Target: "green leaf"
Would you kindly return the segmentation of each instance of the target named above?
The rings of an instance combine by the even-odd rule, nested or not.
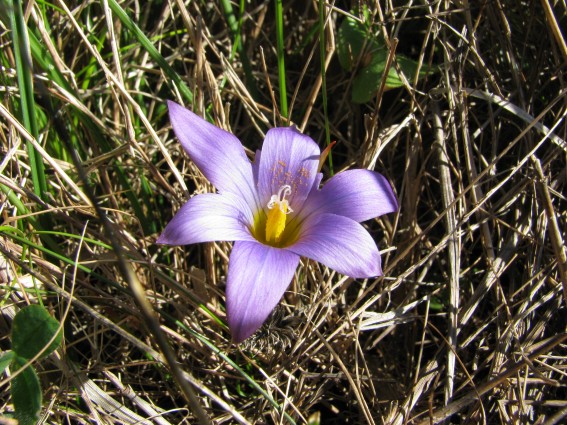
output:
[[[61,331],[50,345],[49,342],[58,331],[59,323],[57,320],[51,317],[45,308],[39,305],[30,305],[19,311],[14,318],[12,326],[12,348],[18,356],[28,359],[33,358],[49,344],[49,347],[42,353],[41,357],[45,357],[51,353],[60,345],[62,337]]]
[[[378,89],[384,69],[385,63],[377,63],[361,70],[359,74],[354,78],[352,88],[352,101],[355,103],[365,103],[370,101]]]
[[[15,416],[20,425],[35,425],[38,421],[42,403],[42,394],[39,380],[33,367],[27,367],[11,379],[11,390],[12,400],[15,410]],[[14,358],[15,365],[20,369],[27,361],[27,359],[19,357]]]
[[[353,80],[352,95],[352,101],[356,103],[365,103],[371,100],[377,91],[383,77],[384,72],[388,57],[388,53],[384,40],[380,35],[376,35],[361,22],[347,16],[342,22],[338,32],[337,53],[342,67],[348,71],[354,71],[355,64],[360,64],[361,68]],[[401,71],[410,82],[414,80],[419,63],[402,55],[396,55],[395,60]],[[391,89],[403,86],[403,81],[393,64],[387,73],[385,85],[386,89]],[[427,71],[422,68],[419,73],[419,77],[426,75]]]
[[[347,17],[342,22],[338,32],[337,52],[340,64],[345,70],[350,71],[358,61],[358,57],[362,53],[363,49],[370,55],[370,57],[362,60],[362,63],[370,63],[371,51],[378,50],[380,46],[374,41],[374,38],[369,37],[368,31],[364,24],[352,18]]]
[[[4,370],[5,370],[15,357],[16,356],[14,352],[12,351],[7,351],[1,355],[0,358],[0,376]]]
[[[431,311],[441,311],[445,309],[445,305],[446,305],[442,299],[438,297],[432,297],[431,300],[429,307]]]
[[[396,55],[396,61],[405,77],[410,83],[414,81],[415,75],[418,68],[419,64],[418,62],[400,55]],[[397,71],[392,66],[388,75],[386,83],[386,88],[395,88],[403,86],[403,82]],[[427,70],[422,67],[419,73],[418,78],[424,77],[427,73]]]
[[[371,100],[377,91],[382,80],[387,60],[387,54],[382,55],[375,55],[370,65],[362,69],[358,75],[353,79],[352,96],[352,101],[356,103],[365,103]],[[418,62],[397,54],[395,59],[401,71],[409,82],[413,82],[418,66]],[[392,63],[386,78],[385,89],[391,89],[403,86],[403,80]],[[422,77],[427,74],[427,69],[421,68],[418,77]]]

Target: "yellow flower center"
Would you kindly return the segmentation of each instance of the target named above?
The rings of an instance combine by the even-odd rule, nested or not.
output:
[[[291,187],[288,185],[284,185],[280,187],[277,195],[272,195],[272,196],[267,206],[269,210],[267,215],[266,226],[266,241],[269,243],[276,243],[280,242],[283,233],[286,225],[286,216],[294,211],[290,207],[287,198],[285,197],[291,195]]]

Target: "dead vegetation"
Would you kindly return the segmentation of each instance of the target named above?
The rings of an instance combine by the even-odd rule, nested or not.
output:
[[[224,285],[231,244],[223,242],[173,248],[154,245],[157,235],[189,196],[213,190],[181,149],[170,128],[164,100],[182,101],[239,137],[253,155],[269,127],[287,124],[279,114],[278,75],[273,2],[246,2],[240,27],[238,4],[232,4],[235,27],[223,2],[124,2],[120,4],[193,93],[192,103],[107,2],[24,3],[28,26],[50,59],[44,64],[34,55],[34,93],[40,126],[37,141],[27,133],[19,116],[20,98],[10,29],[2,27],[1,175],[3,220],[0,247],[3,259],[0,349],[9,349],[10,318],[16,309],[41,297],[57,318],[65,321],[65,347],[38,365],[44,391],[44,423],[200,423],[190,397],[174,378],[177,370],[190,383],[206,416],[214,423],[313,423],[332,424],[526,423],[557,424],[567,420],[567,344],[565,304],[567,300],[566,229],[567,91],[565,38],[567,8],[562,1],[391,1],[368,4],[371,29],[385,37],[393,60],[402,53],[432,72],[417,80],[408,75],[403,88],[386,90],[381,86],[371,103],[359,105],[349,101],[354,72],[343,71],[336,60],[336,32],[341,20],[360,3],[326,3],[326,93],[335,173],[355,166],[381,171],[392,183],[400,202],[400,212],[366,223],[382,251],[384,277],[362,281],[347,278],[305,259],[281,304],[261,331],[239,347],[232,344],[225,324]],[[325,130],[318,31],[319,2],[284,2],[286,69],[291,121],[323,146]],[[26,141],[32,139],[41,147],[49,194],[34,193]],[[136,297],[135,288],[142,288],[155,311],[178,366],[173,367]],[[9,377],[4,375],[0,389],[0,411],[10,412]],[[88,181],[84,181],[70,150],[76,151]],[[67,84],[54,79],[52,65]],[[103,210],[95,211],[93,195]]]

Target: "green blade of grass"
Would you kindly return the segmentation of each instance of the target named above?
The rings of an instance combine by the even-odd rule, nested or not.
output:
[[[29,38],[31,53],[36,65],[47,75],[49,80],[68,92],[72,94],[75,98],[80,99],[75,90],[59,70],[49,52],[36,37],[33,33],[29,33]],[[88,116],[78,109],[72,102],[69,106],[75,116],[79,118],[79,122],[88,127],[89,133],[99,141],[99,145],[105,150],[110,150],[111,146]],[[80,133],[76,128],[69,133],[71,137],[70,141],[73,146],[78,152],[82,152],[82,145],[77,139],[76,135]],[[46,104],[54,97],[50,96],[44,96],[42,100],[44,108],[49,112],[53,112],[54,107],[46,107]],[[67,120],[71,126],[75,122],[72,120]]]
[[[26,224],[26,223],[30,225],[35,229],[40,230],[41,228],[39,221],[36,216],[32,215],[28,209],[12,188],[0,183],[0,190],[5,194],[11,205],[15,207],[19,215],[26,216],[25,220],[18,220],[18,228],[13,230],[22,230]],[[58,246],[51,236],[46,234],[41,236],[41,240],[50,248],[55,251],[57,250]]]
[[[34,98],[32,62],[30,52],[30,47],[26,22],[24,18],[21,1],[19,0],[7,0],[7,10],[9,17],[12,34],[12,39],[14,50],[19,91],[20,91],[20,106],[21,116],[24,126],[33,137],[37,139],[39,138],[38,128],[36,118],[36,104]],[[47,181],[45,175],[44,165],[39,154],[30,142],[26,142],[29,159],[32,178],[35,194],[43,200],[46,200],[47,190]]]
[[[92,238],[84,237],[84,235],[79,235],[66,232],[54,231],[50,231],[42,230],[44,231],[39,231],[33,232],[40,235],[46,234],[49,235],[53,235],[65,238],[69,238],[84,241],[85,243],[89,243],[100,247],[109,250],[113,248],[111,246],[103,242],[96,240]]]
[[[67,258],[67,257],[41,245],[37,244],[25,237],[20,235],[23,233],[14,228],[9,226],[0,226],[0,235],[13,239],[17,243],[21,246],[26,246],[41,252],[52,258],[60,261],[64,263],[80,270],[99,280],[104,283],[108,283],[113,288],[123,293],[129,294],[128,289],[123,287],[114,281],[98,273],[93,271],[93,269],[78,263],[73,259]],[[53,232],[52,234],[57,234],[57,232]]]
[[[182,323],[176,320],[176,325],[184,329],[207,346],[214,353],[224,360],[240,374],[249,384],[269,402],[272,406],[280,411],[290,424],[294,425],[296,423],[290,415],[282,410],[282,408],[276,400],[266,391],[247,373],[234,361],[220,349],[202,335],[189,328]]]
[[[18,235],[14,232],[14,228],[7,226],[0,226],[0,234],[12,239],[16,242],[23,246],[27,246],[34,249],[42,252],[56,259],[61,261],[66,264],[71,265],[76,265],[78,269],[87,273],[91,273],[93,271],[85,266],[75,263],[75,261],[66,257],[43,246],[37,244],[24,237]]]
[[[0,189],[6,196],[11,205],[15,207],[19,215],[26,216],[30,214],[30,212],[25,205],[13,190],[4,184],[0,184]],[[35,228],[37,224],[35,217],[31,215],[27,217],[27,221]]]
[[[284,118],[288,118],[287,94],[286,87],[285,53],[283,31],[283,11],[282,0],[275,0],[276,28],[277,52],[280,98],[280,113]]]
[[[113,144],[104,134],[99,127],[90,117],[71,103],[70,110],[70,114],[78,118],[77,120],[68,119],[64,122],[55,115],[55,108],[51,102],[52,97],[43,96],[42,100],[42,104],[45,110],[51,114],[55,127],[59,139],[66,138],[77,152],[81,152],[80,148],[82,145],[77,139],[77,134],[82,134],[77,127],[80,125],[84,126],[87,130],[88,137],[94,139],[96,144],[105,152],[109,152],[114,148]],[[49,53],[34,35],[30,33],[30,39],[31,51],[33,56],[40,68],[45,71],[52,81],[68,92],[78,100],[80,97],[55,65]],[[115,165],[115,171],[117,174],[117,178],[123,188],[123,192],[130,202],[135,214],[143,225],[145,231],[150,232],[153,226],[152,220],[149,220],[143,212],[143,208],[135,191],[132,187],[124,169],[120,162],[116,160]],[[70,130],[67,125],[72,127]],[[63,145],[62,149],[66,149]]]
[[[127,29],[132,33],[142,46],[157,63],[166,75],[169,77],[189,103],[193,103],[193,94],[191,91],[179,75],[169,64],[149,39],[132,19],[117,2],[116,0],[109,0],[108,3],[111,9],[116,15]]]
[[[251,64],[243,44],[241,35],[242,25],[242,19],[244,12],[244,7],[245,5],[244,0],[240,0],[240,15],[238,21],[235,14],[230,0],[221,0],[221,4],[225,14],[229,27],[234,38],[233,47],[231,54],[231,60],[233,57],[235,52],[237,52],[241,61],[245,76],[246,86],[250,92],[253,98],[258,99],[258,92],[254,81]]]
[[[326,77],[326,56],[325,33],[325,23],[326,19],[325,8],[325,3],[323,0],[319,0],[319,37],[320,51],[321,73],[321,79],[322,83],[321,87],[323,107],[325,127],[325,141],[327,148],[331,142],[330,137],[330,131],[328,113]],[[333,169],[332,153],[329,149],[328,155],[329,173],[331,177],[334,174]]]

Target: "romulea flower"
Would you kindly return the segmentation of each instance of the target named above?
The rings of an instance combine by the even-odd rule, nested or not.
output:
[[[317,261],[345,275],[355,278],[367,278],[382,275],[380,254],[375,242],[360,222],[398,210],[398,203],[389,183],[380,173],[363,169],[348,170],[334,176],[320,188],[322,176],[318,169],[321,152],[315,141],[291,127],[270,129],[267,133],[261,150],[257,152],[253,163],[249,160],[241,143],[234,135],[209,123],[175,102],[168,101],[169,113],[174,132],[193,162],[219,192],[195,195],[180,209],[157,240],[159,244],[182,245],[215,241],[234,241],[229,260],[226,293],[227,319],[235,342],[242,342],[260,327],[278,303],[292,280],[301,256]]]

